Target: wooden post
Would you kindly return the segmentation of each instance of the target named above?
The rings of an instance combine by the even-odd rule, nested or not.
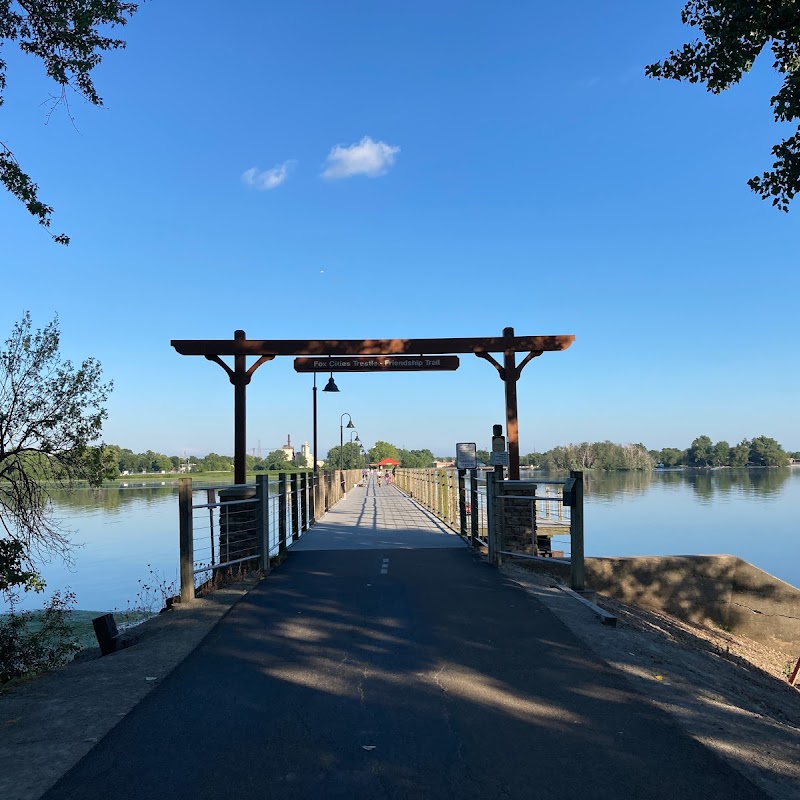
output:
[[[310,525],[312,526],[316,524],[317,518],[316,516],[318,504],[318,498],[317,494],[318,482],[317,478],[318,474],[316,469],[311,472],[309,477],[310,487],[309,507]]]
[[[497,472],[486,472],[486,479],[487,524],[488,554],[489,562],[497,567],[500,562],[498,553],[496,507],[498,504],[495,492],[495,488]]]
[[[508,345],[504,352],[504,379],[506,410],[506,430],[509,459],[509,479],[514,480],[520,480],[518,423],[517,386],[518,375],[516,363],[516,351],[513,344],[514,334],[514,327],[508,327],[503,329],[503,337],[508,341]]]
[[[193,538],[192,496],[192,478],[179,478],[179,545],[180,567],[180,590],[181,602],[188,602],[195,598],[194,573]]]
[[[460,533],[464,538],[467,534],[467,521],[466,507],[467,503],[466,484],[465,477],[466,473],[466,469],[458,469],[457,473],[458,487],[458,505],[460,517],[459,521]]]
[[[583,471],[570,471],[570,477],[574,479],[574,499],[571,508],[570,522],[571,576],[571,589],[578,592],[585,591],[584,539],[584,513],[583,506],[584,502]]]
[[[298,474],[294,472],[290,474],[291,497],[291,540],[292,542],[299,538],[300,531],[299,516],[299,509]]]
[[[213,566],[216,561],[215,552],[214,529],[214,509],[211,507],[208,508],[209,515],[210,535],[211,559],[211,565]],[[216,490],[212,488],[207,490],[207,502],[210,506],[216,504]]]
[[[308,507],[309,503],[308,480],[308,473],[304,472],[300,476],[300,496],[301,518],[301,531],[307,531],[309,526],[308,521]]]
[[[451,526],[455,526],[455,519],[456,505],[454,501],[454,474],[448,469],[446,473],[447,477],[448,499],[448,521]]]
[[[788,683],[792,686],[794,686],[800,673],[800,659],[799,657],[792,671],[788,677]]]
[[[258,502],[256,515],[257,525],[257,538],[262,570],[265,575],[269,574],[270,569],[269,546],[269,478],[267,474],[261,473],[256,476],[256,495]]]
[[[234,358],[234,374],[236,378],[234,382],[234,483],[240,485],[246,483],[246,388],[249,381],[246,368],[246,356],[237,354]],[[235,336],[241,335],[244,339],[244,331],[236,331]]]
[[[280,472],[278,476],[278,521],[279,543],[279,553],[284,554],[286,550],[286,528],[287,496],[286,473]]]
[[[480,544],[478,537],[479,533],[479,501],[478,482],[477,477],[478,473],[478,469],[470,469],[470,498],[471,512],[470,535],[470,544],[474,547],[478,547]]]

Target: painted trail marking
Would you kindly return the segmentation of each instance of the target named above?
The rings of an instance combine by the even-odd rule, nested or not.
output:
[[[381,570],[381,575],[385,575],[388,573],[389,565],[389,560],[388,558],[384,558],[382,563]]]

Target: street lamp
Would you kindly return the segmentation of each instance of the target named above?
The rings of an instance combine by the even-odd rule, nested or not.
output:
[[[313,451],[312,455],[313,461],[313,472],[315,476],[318,473],[317,428],[317,397],[316,372],[314,372],[313,387]],[[330,379],[322,391],[325,392],[340,392],[334,381],[332,373]]]
[[[356,452],[360,452],[360,446],[361,444],[358,432],[355,429],[350,432],[350,442],[351,446],[354,442],[357,446]],[[353,439],[354,433],[355,435],[355,439]]]
[[[343,431],[344,427],[343,420],[344,416],[348,416],[348,423],[346,427],[350,429],[354,428],[351,416],[348,412],[344,412],[340,417],[340,478],[342,487],[342,491],[344,494],[344,489],[345,483],[343,473]]]

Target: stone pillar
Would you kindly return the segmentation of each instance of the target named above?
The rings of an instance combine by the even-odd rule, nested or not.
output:
[[[503,543],[501,549],[523,554],[543,556],[550,556],[550,537],[537,535],[535,515],[535,503],[533,499],[536,494],[537,484],[517,485],[508,493],[518,496],[530,496],[531,500],[506,498],[501,501],[503,513],[502,526]]]

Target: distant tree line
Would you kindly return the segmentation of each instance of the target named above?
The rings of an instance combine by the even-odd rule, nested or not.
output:
[[[105,445],[92,453],[93,457],[102,459],[106,479],[115,479],[125,475],[156,473],[178,473],[233,472],[233,457],[210,452],[206,457],[167,455],[149,450],[143,453],[135,453],[131,450],[114,445]],[[409,450],[379,440],[364,456],[361,446],[353,442],[344,443],[341,453],[344,469],[359,469],[370,463],[376,464],[387,457],[393,458],[408,468],[426,468],[434,466],[434,455],[429,449]],[[286,451],[278,449],[263,457],[247,454],[245,460],[247,473],[271,470],[311,469],[304,455],[297,454],[293,460],[288,459]],[[340,463],[340,446],[329,449],[325,464],[332,468],[338,468]]]
[[[563,470],[586,470],[591,469],[614,470],[629,470],[652,469],[655,463],[643,444],[632,444],[622,445],[606,441],[602,442],[561,445],[545,452],[533,452],[520,456],[520,465],[542,469]],[[478,449],[476,454],[479,464],[490,465],[490,451]]]
[[[336,446],[330,449],[327,455],[326,464],[333,468],[339,468],[340,460],[344,469],[360,469],[369,464],[376,464],[386,458],[391,458],[399,462],[403,468],[428,468],[434,466],[435,458],[432,451],[428,449],[410,450],[379,440],[368,450],[362,450],[361,446],[353,442],[344,443],[342,447]]]
[[[787,466],[790,458],[800,460],[800,452],[786,452],[776,440],[765,436],[742,440],[739,444],[731,446],[725,441],[714,443],[708,436],[698,436],[687,449],[667,448],[660,450],[649,450],[642,444],[617,444],[609,441],[562,445],[543,453],[535,452],[520,456],[520,465],[544,469],[563,470],[577,469],[582,470],[649,470],[655,467],[690,467],[695,468],[756,466],[760,467]],[[490,464],[490,452],[486,450],[477,450],[478,463]]]
[[[703,435],[695,438],[690,447],[684,450],[669,448],[650,452],[656,464],[665,467],[675,467],[682,466],[703,468],[728,466],[732,467],[761,466],[769,467],[786,466],[791,458],[798,458],[799,453],[787,453],[775,439],[761,435],[751,440],[745,439],[733,446],[723,440],[715,443],[707,436]]]
[[[800,452],[786,452],[775,439],[763,436],[730,445],[725,441],[714,442],[707,436],[698,436],[687,449],[669,447],[659,450],[649,450],[642,444],[618,444],[609,441],[562,445],[545,452],[531,452],[520,457],[520,465],[555,470],[648,470],[657,467],[691,467],[696,468],[762,466],[786,466],[791,458],[800,460]],[[127,474],[192,472],[196,473],[233,471],[233,457],[213,453],[200,457],[169,456],[149,450],[141,454],[115,445],[105,445],[99,450],[87,450],[87,457],[101,460],[107,478],[112,479]],[[378,441],[366,453],[358,443],[348,442],[330,449],[325,464],[337,469],[341,461],[343,469],[359,469],[370,463],[375,464],[388,457],[397,460],[404,468],[431,468],[437,460],[430,449],[405,449],[384,441]],[[288,460],[285,451],[278,449],[263,457],[248,454],[245,458],[247,472],[311,468],[303,455],[297,455],[293,461]],[[477,457],[480,464],[490,464],[490,451],[478,449]]]
[[[135,453],[131,450],[114,445],[104,445],[100,451],[107,479],[115,479],[125,474],[170,473],[188,472],[196,473],[233,471],[233,457],[210,453],[204,457],[189,456],[185,458],[174,455],[170,456],[149,450],[144,453]],[[292,462],[283,450],[278,449],[271,452],[265,457],[245,455],[246,469],[249,472],[309,467],[304,456],[298,454]]]

